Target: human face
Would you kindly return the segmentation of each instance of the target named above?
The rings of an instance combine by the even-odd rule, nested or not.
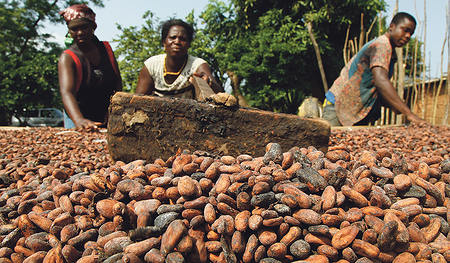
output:
[[[73,39],[74,39],[75,43],[80,44],[92,42],[92,38],[94,30],[92,26],[92,25],[88,19],[80,18],[79,19],[75,19],[71,21],[69,21],[68,25],[69,33]]]
[[[390,41],[392,46],[395,47],[401,47],[405,45],[409,42],[411,37],[414,33],[416,25],[411,21],[406,18],[402,20],[404,21],[398,23],[397,25],[393,23],[391,23],[389,27]]]
[[[169,57],[182,57],[186,55],[188,50],[190,46],[190,44],[187,32],[185,28],[181,26],[177,25],[171,27],[166,38],[165,39],[163,43],[166,52]]]

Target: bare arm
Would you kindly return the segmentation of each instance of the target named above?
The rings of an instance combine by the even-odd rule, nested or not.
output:
[[[148,71],[147,67],[144,65],[140,72],[138,81],[137,86],[135,92],[137,94],[151,95],[153,92],[155,88],[154,80],[153,79]]]
[[[210,67],[205,63],[204,63],[200,65],[195,73],[199,76],[203,78],[207,81],[208,77],[211,79],[211,84],[210,86],[211,88],[215,93],[224,92],[224,90],[216,81],[212,74]]]
[[[80,110],[76,97],[77,92],[76,89],[76,68],[75,64],[73,60],[69,54],[63,53],[60,57],[58,64],[58,70],[60,89],[63,104],[66,111],[68,115],[72,120],[77,128],[84,128],[97,127],[103,123],[98,122],[94,122],[88,119],[84,118]]]
[[[388,70],[378,66],[371,69],[374,79],[374,84],[377,90],[380,94],[385,103],[397,113],[401,113],[405,115],[407,119],[413,122],[421,124],[427,124],[427,122],[419,117],[413,113],[403,100],[399,97],[396,90],[393,86],[389,79]]]

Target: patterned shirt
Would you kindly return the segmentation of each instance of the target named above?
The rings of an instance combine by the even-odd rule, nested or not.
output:
[[[379,66],[385,69],[389,72],[389,77],[391,77],[396,59],[392,57],[392,47],[389,40],[389,35],[385,34],[365,44],[362,48],[345,66],[342,70],[339,77],[335,81],[330,89],[335,98],[335,108],[340,122],[345,126],[351,126],[363,119],[369,114],[373,107],[377,107],[378,102],[378,93],[374,84],[373,75],[371,69],[374,67]]]

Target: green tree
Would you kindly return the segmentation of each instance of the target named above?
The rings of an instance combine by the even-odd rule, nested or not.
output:
[[[11,55],[8,60],[0,65],[1,78],[0,83],[0,91],[2,95],[0,100],[1,106],[10,116],[15,113],[20,114],[24,109],[28,109],[42,107],[49,107],[62,108],[61,99],[59,93],[58,78],[57,65],[59,57],[54,54],[47,54],[38,52],[32,59],[25,59],[15,54]]]
[[[416,35],[416,37],[411,38],[407,45],[406,44],[403,48],[403,54],[406,55],[406,61],[405,74],[407,79],[412,81],[413,73],[413,68],[414,60],[416,60],[416,78],[420,78],[423,69],[421,69],[425,66],[425,68],[424,73],[426,70],[427,66],[423,65],[422,57],[423,55],[421,51],[423,49],[422,47],[424,43],[422,41],[418,40]],[[415,59],[416,42],[417,41],[417,56]]]
[[[386,4],[381,0],[363,0],[359,1],[349,0],[308,0],[304,1],[250,0],[231,0],[229,5],[218,1],[212,0],[201,16],[205,25],[205,30],[215,44],[216,57],[222,70],[232,73],[227,75],[236,75],[237,82],[232,84],[234,92],[242,93],[252,106],[270,110],[291,113],[295,113],[303,96],[312,94],[320,98],[324,93],[317,60],[311,40],[308,35],[307,26],[308,21],[313,24],[315,38],[319,46],[328,83],[333,83],[343,65],[342,54],[347,28],[351,23],[350,38],[358,36],[360,32],[361,13],[364,13],[363,23],[365,28],[369,26],[380,10],[384,10]]]
[[[0,2],[0,95],[0,125],[8,124],[10,117],[15,112],[19,113],[24,109],[48,106],[62,108],[59,95],[57,65],[59,55],[63,50],[60,45],[52,41],[51,35],[39,32],[43,22],[62,23],[58,11],[72,4],[90,2],[98,6],[103,6],[102,0],[81,1],[65,0],[61,1],[55,0],[13,0]]]
[[[134,26],[127,28],[123,28],[120,24],[116,27],[123,32],[119,37],[119,39],[115,39],[118,43],[115,53],[119,58],[118,62],[122,77],[124,91],[134,92],[138,81],[139,73],[143,66],[144,61],[151,56],[164,53],[163,52],[159,30],[159,19],[154,17],[154,13],[148,11],[144,14],[143,19],[146,19],[145,24],[141,28]]]
[[[307,78],[307,72],[302,72],[297,69],[307,67],[307,61],[298,59],[306,55],[307,48],[308,34],[300,28],[299,24],[292,21],[291,16],[284,16],[281,10],[275,9],[266,12],[264,16],[260,17],[259,22],[254,33],[250,32],[251,35],[246,39],[245,49],[239,60],[234,61],[230,61],[230,66],[233,71],[244,78],[245,82],[242,87],[252,106],[266,110],[293,113],[297,112],[298,102],[304,98],[305,94],[310,92],[309,87],[305,86],[302,87],[301,80]]]

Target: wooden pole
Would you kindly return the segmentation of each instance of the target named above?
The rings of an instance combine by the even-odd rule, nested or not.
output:
[[[363,22],[364,13],[361,13],[361,22],[360,20],[361,27],[360,31],[359,46],[358,51],[361,50],[361,49],[365,43],[364,30],[365,30],[364,27],[364,20]]]
[[[319,68],[321,75],[325,93],[329,92],[328,91],[328,86],[321,58],[320,51],[319,47],[315,39],[313,32],[312,26],[312,22],[310,20],[307,24],[308,32],[313,44],[315,51],[318,63]]]
[[[448,118],[449,120],[450,102],[450,91],[449,93],[450,87],[450,83],[448,75],[450,71],[450,52],[448,52],[448,58],[447,71],[446,90],[446,95],[447,99],[446,103],[444,116],[443,120],[443,124],[448,125],[449,123]],[[450,9],[449,5],[450,5],[450,0],[449,0],[449,4],[447,6],[446,11],[447,9],[447,30],[450,31]],[[448,39],[447,43],[448,47],[448,50],[450,50],[450,39]],[[449,35],[448,33],[447,38],[450,38],[450,33]]]
[[[348,55],[348,60],[350,60],[350,59],[355,53],[355,45],[353,40],[349,40],[349,48],[351,52]]]
[[[435,124],[436,124],[436,114],[437,110],[438,100],[441,90],[444,78],[443,71],[443,57],[445,48],[446,40],[447,42],[448,27],[447,27],[445,32],[445,36],[444,41],[441,52],[440,71],[440,79],[438,87],[436,94],[434,98],[434,105],[432,123]]]
[[[406,47],[406,48],[403,64],[404,69],[405,73],[406,76],[406,66],[408,62],[409,46],[408,44]],[[407,93],[405,97],[405,103],[407,103],[407,105],[410,97],[410,92],[411,88],[408,88],[407,91]],[[410,102],[408,106],[411,107],[411,103]]]
[[[394,52],[396,52],[397,56],[397,62],[395,66],[394,74],[393,79],[393,85],[397,90],[399,97],[403,99],[404,89],[404,84],[405,72],[403,62],[403,48],[395,48]],[[392,111],[390,120],[396,124],[401,124],[403,119],[401,115],[397,115],[393,112]],[[393,17],[398,11],[398,6],[399,8],[398,0],[396,0],[396,2],[393,13]]]
[[[378,30],[378,35],[379,37],[382,33],[382,14],[380,11],[379,15]]]
[[[411,109],[414,113],[416,106],[417,108],[418,96],[418,92],[416,76],[417,72],[417,62],[418,44],[418,37],[415,38],[414,54],[413,69],[412,77],[413,79],[413,92],[412,97],[413,98],[412,107]],[[421,28],[420,27],[421,22],[419,20],[418,24],[419,26],[417,27]]]
[[[375,17],[374,21],[371,23],[371,25],[366,33],[365,42],[366,43],[370,41],[369,39],[369,35],[373,27],[378,19],[378,17]]]
[[[397,88],[397,92],[400,98],[404,100],[404,86],[405,72],[405,68],[403,62],[403,48],[395,48],[395,52],[397,53],[397,59],[398,57],[397,64],[398,71]],[[403,119],[403,117],[400,113],[396,117],[395,124],[401,124]]]
[[[351,25],[349,24],[347,29],[345,41],[344,45],[343,54],[344,60],[344,64],[347,64],[349,60],[349,54],[346,52],[350,52],[348,48],[348,40],[350,28]]]
[[[395,85],[394,86],[397,90],[399,97],[403,99],[404,87],[404,83],[405,73],[403,63],[403,48],[395,48],[395,51],[397,55],[397,60],[395,72],[399,72],[393,76],[395,76],[394,81]],[[401,124],[403,119],[401,115],[397,115],[395,120],[395,124]],[[396,2],[395,7],[393,13],[393,17],[398,11],[398,0],[396,0]]]
[[[422,105],[421,116],[424,120],[426,117],[426,103],[425,98],[426,86],[425,79],[426,75],[426,71],[425,67],[426,63],[425,56],[426,58],[426,30],[427,32],[426,24],[426,0],[424,0],[424,27],[423,50],[424,51],[422,57],[422,65],[423,69],[422,70],[422,84],[421,97]]]

